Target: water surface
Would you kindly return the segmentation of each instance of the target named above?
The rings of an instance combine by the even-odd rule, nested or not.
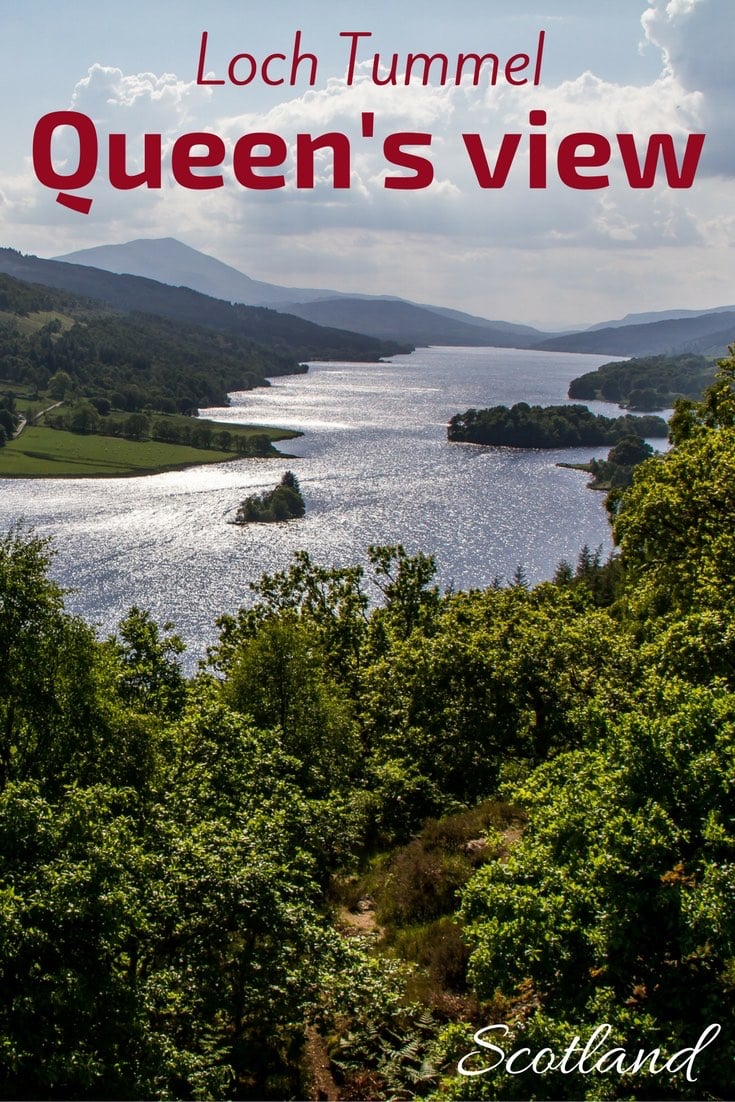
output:
[[[409,551],[422,550],[436,555],[441,585],[462,588],[484,586],[522,566],[530,583],[550,577],[562,557],[574,561],[582,545],[612,547],[602,495],[586,489],[586,475],[555,466],[591,458],[590,450],[520,451],[446,442],[448,418],[468,408],[525,401],[542,404],[565,402],[569,381],[610,357],[500,349],[430,348],[380,364],[313,364],[308,374],[277,378],[271,387],[233,395],[230,408],[202,412],[222,420],[283,426],[303,431],[303,437],[282,445],[295,459],[244,460],[142,478],[86,480],[0,480],[3,526],[22,518],[55,540],[54,576],[73,589],[68,606],[108,633],[132,604],[142,605],[159,620],[172,620],[191,648],[191,662],[215,636],[214,617],[249,601],[248,583],[264,573],[287,567],[295,550],[305,548],[321,564],[347,565],[363,560],[369,543],[403,543]],[[273,487],[289,467],[297,473],[307,504],[307,517],[287,524],[235,527],[227,521],[245,495]],[[616,407],[593,402],[595,411],[616,414]]]

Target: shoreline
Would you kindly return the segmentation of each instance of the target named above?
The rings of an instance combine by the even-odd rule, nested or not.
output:
[[[155,463],[145,466],[126,466],[124,454],[114,469],[105,469],[99,454],[83,454],[83,442],[111,441],[124,452],[131,451],[131,459],[136,449],[148,447],[177,449],[183,446],[159,441],[135,441],[117,437],[106,437],[99,434],[80,435],[58,430],[61,437],[73,437],[79,445],[82,453],[64,455],[63,451],[47,453],[13,447],[14,441],[6,445],[0,452],[0,480],[42,480],[99,479],[149,477],[165,473],[238,460],[261,459],[297,459],[287,453],[275,450],[278,443],[300,437],[303,432],[271,426],[258,426],[242,425],[237,428],[270,437],[271,452],[261,455],[245,455],[235,452],[224,452],[218,449],[201,449],[201,456],[190,456],[178,461]],[[2,470],[6,456],[17,456],[20,462],[27,462],[32,466],[34,460],[46,464],[57,463],[66,470]],[[75,471],[67,468],[75,463],[92,469]]]

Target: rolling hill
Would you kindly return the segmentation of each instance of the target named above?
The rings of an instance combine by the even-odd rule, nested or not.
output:
[[[525,347],[547,335],[532,327],[491,320],[440,307],[414,303],[397,297],[347,294],[334,290],[278,286],[253,279],[242,272],[172,238],[155,240],[139,239],[124,244],[91,248],[55,257],[57,261],[146,277],[174,286],[185,286],[229,302],[267,307],[285,312],[322,326],[348,330],[378,339],[414,345],[457,345]]]
[[[95,299],[119,311],[149,313],[185,324],[197,325],[257,342],[291,358],[294,363],[311,359],[327,359],[369,361],[388,355],[412,350],[410,343],[383,342],[365,335],[332,328],[325,328],[303,319],[269,309],[244,306],[216,299],[185,287],[175,287],[139,276],[115,274],[99,269],[26,255],[5,247],[0,250],[0,272],[22,280]]]
[[[726,354],[729,344],[735,340],[735,310],[709,313],[642,324],[624,325],[575,333],[547,339],[532,346],[540,350],[573,352],[619,356],[635,356],[672,355],[691,353],[718,357]]]

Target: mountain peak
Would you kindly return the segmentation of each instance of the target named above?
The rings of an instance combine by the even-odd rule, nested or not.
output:
[[[276,308],[292,301],[307,301],[340,294],[335,291],[283,287],[255,280],[241,271],[171,237],[158,238],[140,238],[114,245],[97,246],[54,257],[58,261],[99,268],[115,273],[141,276],[174,286],[185,286],[216,298],[241,304]]]

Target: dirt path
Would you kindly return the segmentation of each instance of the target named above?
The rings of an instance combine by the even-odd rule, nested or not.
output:
[[[309,1102],[338,1102],[341,1097],[339,1089],[331,1073],[329,1057],[325,1042],[315,1027],[311,1026],[306,1030],[306,1039],[304,1049],[304,1065],[310,1087],[309,1094]]]
[[[354,910],[348,910],[345,906],[338,909],[336,925],[340,931],[348,936],[369,936],[375,934],[382,935],[383,931],[378,925],[375,914],[375,902],[371,899],[365,898],[360,900]]]

